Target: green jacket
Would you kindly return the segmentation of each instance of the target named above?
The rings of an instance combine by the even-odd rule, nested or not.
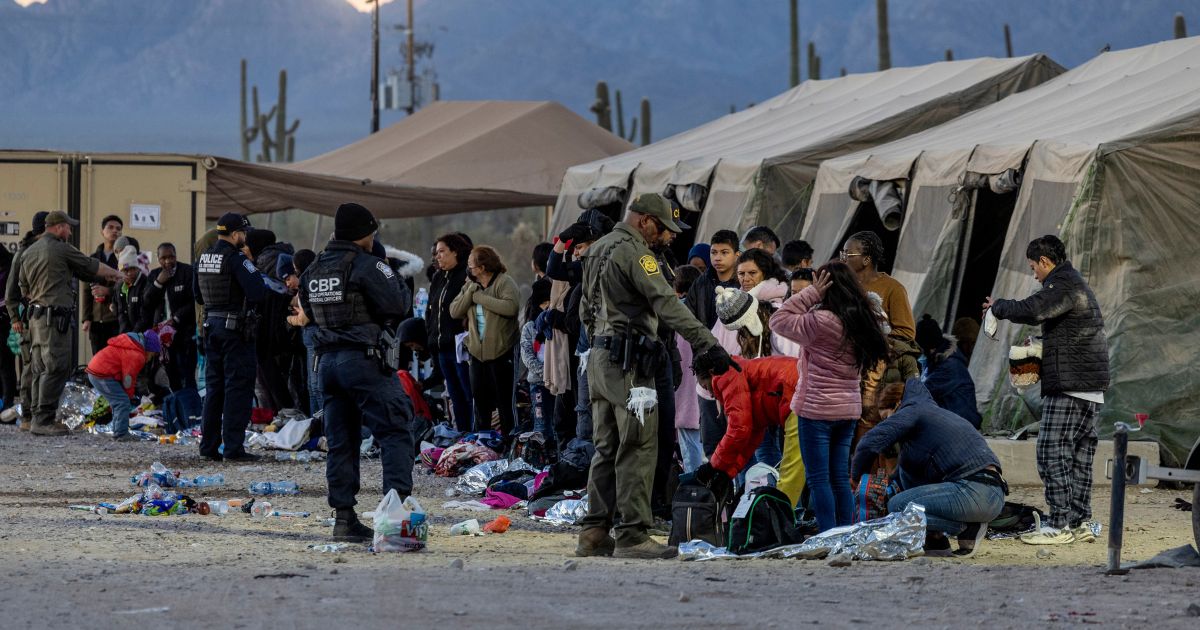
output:
[[[660,320],[683,337],[699,353],[718,343],[710,331],[686,308],[663,278],[663,271],[643,237],[627,224],[619,222],[612,232],[595,242],[583,256],[583,281],[580,310],[580,318],[590,337],[617,335],[626,332],[655,339]]]
[[[46,233],[22,253],[19,274],[19,288],[29,304],[69,308],[73,310],[76,306],[75,279],[90,280],[95,279],[100,263],[97,259],[88,256],[50,233]]]
[[[512,352],[519,339],[518,313],[521,299],[519,289],[515,281],[505,273],[495,275],[487,289],[475,281],[467,280],[458,296],[450,303],[449,312],[454,319],[466,319],[468,324],[466,347],[471,356],[481,361],[490,361]],[[475,305],[483,306],[484,316],[484,339],[480,340]]]

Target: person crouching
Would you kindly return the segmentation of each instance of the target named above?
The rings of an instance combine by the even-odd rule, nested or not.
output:
[[[869,471],[878,454],[897,443],[900,450],[897,470],[902,490],[888,501],[888,512],[902,512],[911,502],[924,506],[928,523],[925,546],[926,556],[942,557],[952,556],[947,535],[957,536],[959,549],[952,554],[966,558],[973,554],[982,540],[989,522],[997,517],[1003,508],[1007,489],[998,459],[972,424],[964,418],[937,406],[925,385],[915,378],[904,384],[892,384],[881,391],[878,400],[882,421],[867,433],[858,444],[851,466],[851,479],[858,479]]]
[[[93,356],[86,369],[90,382],[97,392],[107,400],[112,412],[111,424],[113,439],[117,441],[137,441],[129,432],[130,413],[138,376],[147,361],[163,349],[157,332],[150,330],[143,333],[124,333],[111,338],[106,346]]]
[[[708,463],[702,464],[695,472],[695,478],[700,483],[714,489],[723,488],[746,467],[767,430],[797,422],[790,406],[798,379],[797,361],[793,358],[784,356],[759,358],[751,360],[733,356],[736,368],[717,375],[701,355],[692,364],[700,386],[710,393],[727,417],[727,429]],[[780,469],[780,490],[787,494],[794,505],[798,503],[804,486],[804,465],[797,451],[792,457],[784,457]],[[773,467],[777,462],[765,462]]]

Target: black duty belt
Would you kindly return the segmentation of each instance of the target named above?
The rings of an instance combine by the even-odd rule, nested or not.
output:
[[[29,306],[29,319],[36,319],[48,314],[61,316],[73,314],[75,309],[68,307],[60,307],[37,304],[33,304]]]
[[[233,311],[205,311],[205,318],[214,318],[227,319],[231,318],[240,320],[244,317],[244,313]]]
[[[597,336],[592,339],[591,346],[597,348],[608,350],[619,350],[623,341],[623,337],[611,336]]]

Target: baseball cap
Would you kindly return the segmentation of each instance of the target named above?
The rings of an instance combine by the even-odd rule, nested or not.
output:
[[[68,216],[67,213],[61,210],[50,211],[45,220],[45,226],[48,227],[64,223],[74,226],[79,226],[81,222]]]
[[[216,230],[219,235],[228,235],[238,231],[247,231],[251,226],[249,220],[243,216],[237,213],[230,212],[221,216],[217,223]]]
[[[673,207],[671,203],[661,195],[654,193],[646,193],[635,198],[630,207],[631,211],[651,216],[661,221],[666,228],[672,232],[679,233],[691,227],[679,220],[680,214],[678,207]]]

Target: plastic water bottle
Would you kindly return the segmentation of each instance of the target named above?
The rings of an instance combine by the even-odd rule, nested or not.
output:
[[[265,517],[274,518],[282,518],[286,517],[299,518],[307,518],[311,515],[309,512],[293,511],[271,510],[264,515]]]
[[[210,514],[219,515],[229,514],[230,506],[228,501],[208,501],[207,504]]]
[[[292,481],[280,481],[276,482],[257,482],[251,483],[249,490],[252,494],[268,496],[271,495],[294,495],[299,494],[300,490],[298,484]]]
[[[417,292],[414,303],[414,315],[418,318],[423,318],[428,306],[429,300],[429,295],[427,289],[422,286]]]
[[[262,501],[256,501],[251,507],[251,515],[256,518],[263,517],[270,513],[272,510],[272,505],[270,502]]]
[[[276,461],[288,461],[309,462],[320,458],[312,452],[308,451],[300,451],[296,452],[286,451],[281,451],[276,454]]]
[[[210,476],[197,476],[192,481],[192,487],[212,487],[224,485],[225,481],[223,474],[218,473]]]

